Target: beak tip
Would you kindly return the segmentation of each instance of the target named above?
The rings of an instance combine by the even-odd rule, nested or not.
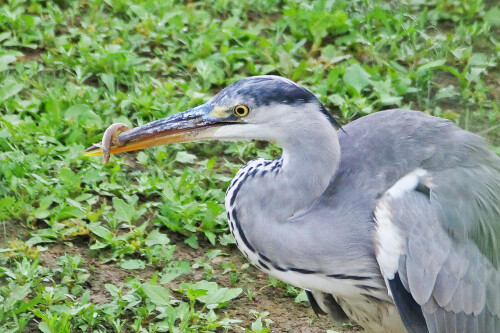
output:
[[[98,148],[97,144],[95,144],[91,146],[86,148],[84,151],[86,153],[87,153],[94,150],[98,149]]]
[[[100,149],[100,144],[98,144],[96,143],[91,146],[86,148],[84,151],[84,155],[87,156],[94,156],[101,155],[102,153]]]

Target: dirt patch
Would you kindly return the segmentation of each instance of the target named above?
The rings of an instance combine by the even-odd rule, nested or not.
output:
[[[303,332],[314,333],[325,332],[330,329],[348,333],[363,331],[359,326],[349,329],[335,327],[328,316],[317,316],[310,307],[299,303],[295,303],[294,298],[286,295],[284,288],[276,288],[271,286],[266,274],[251,266],[245,269],[240,269],[247,261],[235,246],[218,248],[226,255],[217,257],[210,262],[213,269],[215,281],[221,286],[230,287],[240,287],[245,291],[241,295],[225,308],[224,312],[231,318],[242,320],[241,326],[249,329],[255,318],[251,313],[252,309],[258,313],[269,312],[267,318],[273,321],[271,327],[274,332]],[[180,260],[186,260],[192,263],[198,259],[204,257],[207,249],[213,247],[207,242],[201,241],[199,249],[193,249],[183,243],[183,237],[177,234],[168,234],[173,243],[177,244],[175,259]],[[233,265],[241,274],[237,283],[232,283],[229,274],[224,274],[223,266]],[[204,270],[200,269],[191,271],[190,276],[178,278],[185,280],[200,280]],[[245,294],[249,290],[254,293],[251,298]]]
[[[126,270],[121,268],[118,263],[114,262],[105,263],[101,263],[98,258],[92,256],[89,248],[89,244],[81,241],[76,241],[72,243],[65,244],[59,243],[51,246],[45,251],[39,253],[39,259],[44,266],[52,269],[57,267],[57,260],[62,256],[66,254],[74,255],[80,255],[83,260],[83,268],[89,270],[90,276],[86,283],[86,287],[90,289],[91,293],[91,301],[97,304],[107,303],[111,301],[111,296],[104,286],[107,284],[113,284],[118,286],[123,284],[125,279],[131,276],[138,276],[145,281],[150,279],[155,272],[155,268],[148,266],[142,270]]]
[[[34,61],[36,62],[41,60],[42,56],[45,52],[45,50],[43,49],[37,49],[23,48],[22,51],[23,55],[19,60],[26,62]]]
[[[91,299],[94,303],[101,304],[111,302],[111,296],[104,286],[107,284],[113,284],[119,286],[124,283],[125,279],[131,276],[139,276],[144,281],[148,281],[153,275],[156,270],[152,267],[147,266],[144,270],[127,270],[123,269],[116,263],[109,263],[105,264],[99,263],[95,258],[92,261],[93,270],[88,282],[90,285],[91,295]]]
[[[10,242],[16,239],[24,240],[27,236],[29,232],[27,228],[20,223],[19,221],[11,220],[5,220],[0,223],[0,248],[7,248]]]
[[[239,286],[245,291],[222,311],[230,318],[242,320],[241,327],[249,329],[255,318],[250,311],[254,310],[259,313],[270,312],[266,318],[273,321],[271,327],[273,332],[301,332],[316,333],[325,332],[330,329],[345,333],[360,332],[361,328],[344,328],[334,327],[333,322],[326,316],[317,317],[311,308],[303,304],[295,303],[293,297],[287,296],[284,288],[271,287],[267,276],[252,266],[239,270],[247,262],[235,247],[218,247],[224,254],[209,262],[213,269],[213,278],[221,286],[234,288]],[[91,275],[86,285],[91,291],[91,300],[99,305],[111,301],[111,296],[105,288],[105,284],[109,283],[119,286],[130,276],[138,276],[144,281],[148,281],[155,272],[160,272],[163,268],[147,266],[145,270],[124,270],[116,262],[106,263],[101,263],[98,258],[92,256],[89,249],[88,240],[82,238],[76,240],[70,244],[57,243],[49,246],[46,251],[40,252],[39,257],[43,265],[50,268],[55,268],[58,259],[65,254],[78,255],[82,256],[84,268],[88,269]],[[193,249],[184,243],[184,237],[176,233],[168,232],[168,236],[176,247],[174,260],[187,260],[193,265],[198,260],[205,258],[206,250],[215,248],[207,242],[201,240],[199,249]],[[197,268],[167,285],[174,290],[184,281],[197,281],[203,279],[202,274],[206,272],[201,268]],[[239,281],[232,283],[229,273],[225,273],[223,268],[230,264],[240,272]],[[252,297],[247,297],[247,291],[253,293]]]
[[[244,294],[230,304],[227,311],[226,311],[230,317],[243,320],[242,327],[250,327],[252,322],[255,318],[251,316],[250,311],[254,310],[260,313],[265,312],[269,312],[268,318],[274,322],[271,326],[274,332],[307,332],[314,333],[325,332],[330,329],[345,332],[359,332],[360,329],[347,330],[336,327],[328,316],[317,316],[310,307],[295,302],[293,297],[286,296],[284,288],[275,288],[270,286],[266,275],[250,265],[245,272],[237,285],[245,290],[252,290],[254,293],[251,299]],[[225,260],[230,261],[238,268],[247,261],[238,253],[234,253],[238,249],[234,249]],[[228,275],[218,276],[217,282],[222,285],[231,286]]]

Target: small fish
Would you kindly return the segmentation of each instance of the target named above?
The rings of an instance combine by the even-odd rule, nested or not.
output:
[[[96,149],[100,149],[102,153],[103,159],[103,164],[108,164],[110,156],[110,151],[112,146],[119,147],[124,144],[119,140],[118,135],[119,133],[124,132],[131,129],[126,124],[120,123],[114,123],[107,128],[102,138],[101,144],[97,143],[87,148],[85,151],[91,151]]]

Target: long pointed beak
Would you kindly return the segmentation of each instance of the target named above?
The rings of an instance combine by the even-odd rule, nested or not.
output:
[[[103,154],[112,154],[143,149],[154,146],[183,142],[197,141],[211,138],[217,128],[224,125],[220,118],[209,116],[214,107],[208,104],[204,104],[187,111],[140,126],[119,134],[113,141],[119,145],[111,146],[112,142],[100,144],[96,144],[86,149],[86,156],[95,156]],[[106,144],[108,151],[106,151]]]

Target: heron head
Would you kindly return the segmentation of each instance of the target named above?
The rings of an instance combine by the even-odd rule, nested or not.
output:
[[[290,141],[306,135],[308,131],[317,129],[317,126],[331,126],[336,123],[323,106],[312,93],[289,80],[278,76],[256,76],[243,79],[229,86],[221,91],[206,103],[189,110],[152,122],[125,132],[119,135],[120,147],[112,147],[111,154],[115,153],[143,149],[148,147],[171,143],[205,140],[211,139],[220,140],[250,140],[254,139],[275,142],[283,145]],[[98,151],[87,155],[99,155]]]

